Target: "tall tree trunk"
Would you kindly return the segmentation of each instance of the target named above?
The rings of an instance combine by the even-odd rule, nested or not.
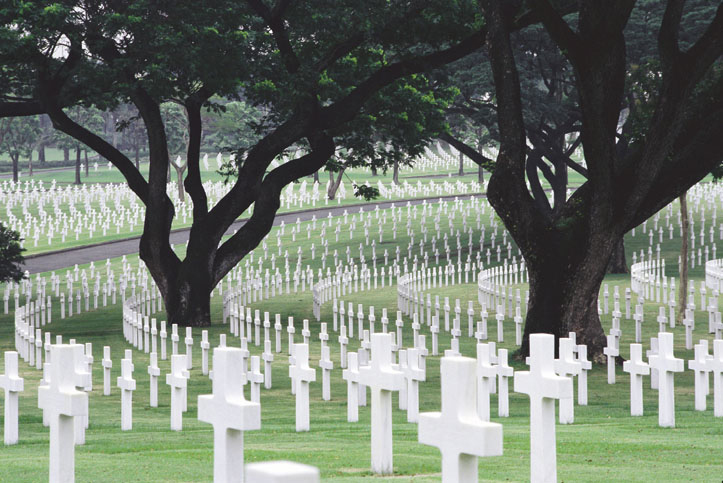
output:
[[[607,261],[615,243],[614,237],[602,238],[589,242],[579,237],[568,237],[564,236],[540,237],[537,243],[528,245],[524,254],[529,276],[529,301],[523,339],[520,354],[525,355],[529,353],[529,335],[536,333],[553,333],[557,338],[566,337],[571,330],[577,333],[578,343],[586,344],[593,360],[602,361],[602,351],[606,344],[605,334],[600,322],[597,303],[599,291],[606,272]],[[593,257],[586,256],[592,253],[598,254]]]
[[[398,161],[395,160],[393,166],[393,183],[397,185],[399,185],[399,165]]]
[[[374,177],[376,177],[378,174],[376,166],[373,163],[371,166],[371,175]]]
[[[462,153],[463,152],[459,152],[459,165],[458,176],[464,176],[464,157]]]
[[[81,182],[81,150],[80,146],[76,146],[76,152],[75,175],[75,184],[80,186]]]
[[[682,235],[680,257],[680,265],[679,269],[680,281],[678,288],[678,321],[681,321],[684,317],[687,306],[688,277],[689,261],[688,247],[690,234],[689,229],[690,231],[687,204],[687,190],[679,197],[680,205],[682,229]]]
[[[61,149],[63,149],[64,161],[67,166],[68,162],[69,164],[70,154],[69,148],[65,147]]]
[[[313,182],[315,183],[319,183],[319,172],[317,171],[315,171],[313,175]]]
[[[12,166],[13,180],[14,182],[18,182],[19,178],[19,157],[16,155],[11,154],[10,156],[12,161]]]
[[[38,160],[40,165],[43,166],[46,164],[46,155],[45,151],[46,147],[45,143],[41,143],[38,147]]]
[[[31,178],[33,175],[33,150],[30,150],[28,160],[28,174]]]
[[[342,181],[345,169],[346,168],[342,168],[338,173],[337,177],[335,180],[333,171],[329,171],[330,181],[329,187],[327,191],[327,196],[329,200],[334,200],[337,191]]]
[[[140,170],[140,166],[139,157],[140,146],[138,145],[136,145],[135,150],[135,165],[138,170]]]
[[[629,273],[627,265],[625,252],[624,237],[621,237],[619,241],[616,244],[609,262],[607,270],[607,273],[618,274],[624,274]]]
[[[88,151],[86,150],[84,150],[84,155],[85,169],[85,173],[86,179],[89,175],[89,164]]]
[[[169,325],[174,323],[184,326],[192,326],[197,327],[210,325],[210,309],[211,277],[207,267],[214,263],[204,263],[209,261],[206,254],[188,255],[176,277],[169,278],[167,289],[163,295]],[[188,260],[190,256],[197,257],[197,260]]]
[[[485,184],[484,183],[484,173],[483,169],[481,165],[479,165],[478,168],[478,183],[481,185]]]
[[[180,201],[183,202],[185,201],[185,194],[183,180],[183,176],[188,164],[187,162],[182,166],[170,159],[170,165],[172,165],[176,172],[177,176],[177,182],[178,196]]]

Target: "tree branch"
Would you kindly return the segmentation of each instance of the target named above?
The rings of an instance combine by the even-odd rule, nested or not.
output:
[[[658,36],[658,47],[661,58],[661,61],[664,71],[668,71],[679,54],[679,30],[683,7],[686,0],[668,0],[661,24]]]
[[[188,98],[184,104],[187,112],[189,124],[188,127],[189,133],[188,152],[186,166],[188,169],[188,173],[184,181],[184,186],[185,190],[190,196],[193,203],[193,216],[194,220],[203,218],[208,212],[208,206],[207,195],[203,186],[200,171],[200,150],[202,131],[202,127],[201,108],[203,104],[210,96],[204,95],[197,95]]]
[[[560,48],[570,59],[577,58],[581,55],[580,48],[581,39],[578,34],[573,31],[562,17],[553,7],[548,0],[531,0],[534,9],[546,28],[550,36]]]
[[[27,100],[29,101],[18,102],[14,101],[10,102],[0,102],[0,118],[28,116],[43,114],[45,113],[45,109],[39,101],[33,100]]]
[[[538,167],[543,164],[539,152],[533,151],[528,156],[526,164],[526,170],[527,178],[529,182],[535,204],[542,214],[548,215],[552,213],[552,208],[539,180]]]
[[[53,127],[84,144],[112,163],[123,175],[130,188],[139,198],[143,203],[147,205],[148,199],[148,184],[131,160],[109,143],[103,139],[72,120],[58,106],[49,106],[47,113],[53,123]]]
[[[271,30],[284,62],[287,71],[292,74],[297,72],[301,64],[290,42],[284,23],[283,17],[290,2],[289,0],[280,0],[278,4],[271,10],[264,4],[262,0],[247,0],[247,2],[267,24]]]
[[[709,174],[711,170],[723,161],[723,138],[720,134],[720,127],[723,123],[723,89],[719,88],[717,92],[717,100],[707,105],[705,110],[691,117],[674,140],[671,152],[675,154],[661,167],[644,196],[638,199],[637,208],[627,224],[627,231],[640,224]],[[622,172],[618,177],[622,186],[629,177],[630,172]],[[633,159],[643,155],[638,152],[630,155]],[[619,209],[619,213],[625,213],[623,204]],[[626,166],[634,166],[636,162],[630,161]],[[718,85],[723,88],[723,81]],[[624,197],[620,202],[625,203]]]
[[[687,71],[690,78],[690,82],[695,83],[703,76],[710,66],[720,58],[723,53],[723,2],[718,7],[715,16],[706,30],[694,45],[680,57],[682,57],[684,64],[681,69]]]
[[[363,81],[345,97],[321,110],[320,128],[326,130],[334,127],[353,118],[367,99],[384,87],[405,76],[436,68],[463,57],[477,49],[483,45],[486,33],[484,29],[469,36],[453,46],[424,55],[404,60],[382,67]]]
[[[442,133],[439,137],[439,139],[446,142],[454,147],[461,152],[479,166],[491,172],[494,170],[494,160],[488,158],[476,150],[460,140],[447,133]]]
[[[512,51],[509,32],[500,0],[487,0],[482,2],[488,28],[487,44],[497,96],[497,115],[500,137],[500,149],[496,164],[488,186],[488,199],[513,235],[516,240],[528,240],[531,244],[535,238],[533,234],[541,231],[548,221],[548,217],[542,217],[546,212],[536,199],[530,195],[525,180],[525,168],[527,153],[525,127],[522,114],[520,83],[516,65]],[[521,246],[524,252],[530,253],[530,247]]]
[[[267,235],[271,228],[277,211],[280,206],[280,194],[282,189],[290,183],[305,176],[311,175],[323,166],[334,153],[335,147],[333,140],[329,136],[321,135],[311,143],[312,151],[306,155],[286,163],[276,168],[266,176],[261,184],[258,197],[255,203],[253,215],[236,233],[219,247],[215,258],[213,272],[213,282],[214,286]]]

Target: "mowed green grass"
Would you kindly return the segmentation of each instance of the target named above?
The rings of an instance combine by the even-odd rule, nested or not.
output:
[[[170,432],[170,394],[164,378],[170,363],[162,360],[159,387],[160,408],[148,408],[148,355],[133,350],[138,388],[134,395],[134,429],[130,432],[120,432],[120,396],[114,380],[120,375],[120,358],[129,346],[122,337],[120,307],[98,310],[60,321],[58,304],[54,302],[54,321],[46,330],[83,342],[92,342],[95,360],[94,390],[90,395],[90,423],[85,445],[76,449],[76,481],[210,481],[212,477],[212,428],[196,420],[196,396],[211,392],[211,381],[200,374],[200,330],[194,330],[194,360],[183,432]],[[606,385],[606,367],[595,367],[589,377],[589,407],[576,407],[576,424],[557,427],[559,481],[719,481],[723,471],[723,449],[720,444],[723,420],[712,417],[712,394],[705,413],[693,411],[693,374],[688,371],[676,376],[676,429],[657,428],[657,393],[645,385],[645,417],[629,417],[629,381],[619,367],[617,385]],[[321,401],[321,371],[311,389],[311,432],[298,434],[294,430],[294,402],[289,390],[286,332],[282,334],[284,353],[276,355],[273,370],[274,389],[261,391],[262,430],[246,433],[246,461],[289,459],[319,466],[324,480],[357,481],[370,478],[370,408],[361,408],[359,423],[346,423],[346,388],[338,366],[339,350],[335,335],[331,335],[332,358],[337,366],[332,374],[332,402]],[[0,481],[39,481],[47,479],[48,429],[42,426],[36,389],[40,374],[21,362],[22,374],[26,379],[26,391],[21,394],[20,445],[0,448]],[[503,423],[504,456],[480,459],[480,479],[495,481],[525,481],[529,479],[529,401],[525,395],[511,393],[510,418],[496,418],[496,396],[492,397],[493,421]],[[439,481],[441,460],[438,450],[418,444],[416,425],[406,423],[406,413],[394,409],[395,480]],[[312,319],[311,293],[291,293],[253,304],[254,308],[282,314],[284,327],[288,316],[295,317],[298,343],[303,318]],[[341,297],[346,303],[374,305],[379,330],[382,308],[389,309],[390,324],[396,319],[396,286]],[[420,411],[439,411],[439,358],[427,358],[427,382],[420,386]],[[461,300],[463,334],[467,329],[466,301],[478,299],[475,285],[471,284],[438,288],[431,293]],[[100,363],[103,345],[111,345],[114,362],[112,397],[103,397]],[[667,275],[677,275],[677,255],[680,241],[676,227],[673,241],[668,241],[666,229],[661,255],[667,259]],[[13,349],[12,315],[0,315],[0,351]],[[645,305],[644,344],[657,332],[657,304],[650,302]],[[214,298],[214,324],[209,330],[213,346],[226,328],[220,324],[220,297]],[[634,323],[622,320],[621,354],[626,357],[634,335]],[[638,231],[636,237],[626,236],[629,262],[633,251],[647,250],[648,238]],[[684,331],[680,324],[675,328],[676,356],[688,360],[694,355],[684,349]],[[629,275],[607,276],[612,305],[613,285],[619,285],[621,296],[629,285]],[[312,320],[311,364],[316,367],[319,357],[318,324]],[[697,311],[695,339],[707,338],[707,312]],[[343,247],[350,242],[344,230],[337,244],[328,230],[330,254],[338,248],[341,260],[345,258]],[[514,324],[506,322],[504,347],[514,350]],[[462,337],[462,354],[475,357],[474,341]],[[410,321],[405,317],[405,346],[412,345]],[[302,232],[299,242],[307,260],[310,242]],[[322,321],[332,323],[331,303],[323,307]],[[700,265],[691,272],[698,288],[704,274]],[[496,324],[492,316],[489,325],[490,340],[497,340]],[[359,229],[351,243],[354,256],[362,239]],[[408,238],[405,233],[397,233],[403,256]],[[447,334],[440,336],[440,350],[450,347]],[[611,316],[603,314],[603,326],[609,330]],[[259,355],[262,348],[251,345],[252,354]],[[359,347],[355,334],[349,350]],[[268,251],[277,251],[272,237]],[[316,270],[320,264],[318,255],[312,266]],[[388,227],[384,242],[391,240]],[[427,347],[431,349],[431,337],[427,335]],[[525,366],[513,361],[516,370]],[[229,336],[230,345],[239,341]],[[377,246],[379,258],[384,250]]]
[[[148,355],[133,350],[137,388],[134,394],[133,431],[120,432],[120,396],[114,380],[120,375],[120,358],[129,345],[123,340],[118,307],[94,311],[61,321],[56,306],[53,323],[45,328],[52,333],[94,344],[94,391],[89,394],[90,422],[85,445],[76,448],[76,481],[212,481],[212,427],[197,421],[197,395],[211,392],[211,381],[201,374],[200,330],[194,330],[194,364],[189,385],[188,411],[184,416],[183,432],[170,431],[170,393],[164,377],[169,370],[169,361],[160,361],[159,408],[149,408]],[[618,384],[606,384],[606,369],[595,366],[589,377],[589,406],[575,408],[575,425],[557,426],[558,474],[560,481],[717,481],[723,473],[722,420],[712,417],[712,394],[707,412],[693,411],[693,379],[691,371],[676,376],[676,429],[662,429],[657,427],[657,393],[645,385],[645,417],[629,417],[629,385],[627,376],[618,368]],[[245,433],[246,462],[288,458],[320,467],[323,479],[338,481],[359,481],[373,476],[370,471],[370,407],[360,408],[360,422],[346,423],[346,386],[338,366],[339,350],[335,334],[329,337],[335,369],[332,373],[332,401],[321,400],[321,371],[317,370],[318,382],[311,385],[311,432],[295,433],[294,404],[288,376],[287,335],[282,333],[283,352],[275,355],[273,366],[273,389],[261,391],[262,430]],[[27,389],[20,396],[20,445],[0,449],[0,481],[40,481],[48,477],[48,429],[42,426],[41,412],[37,408],[37,384],[41,374],[20,362]],[[492,420],[503,424],[504,456],[480,459],[480,479],[491,481],[524,481],[529,479],[529,399],[524,395],[510,392],[510,418],[496,418],[496,396],[492,396]],[[417,444],[417,426],[406,422],[406,413],[397,409],[397,395],[394,399],[394,477],[374,477],[381,481],[436,481],[440,479],[441,458],[437,449]],[[312,319],[311,362],[317,368],[320,352],[318,323],[311,318],[311,295],[292,293],[253,304],[261,310],[281,313],[284,327],[288,314],[295,317],[298,341],[303,318]],[[389,309],[391,325],[396,318],[396,290],[387,288],[344,296],[343,301],[375,306],[379,331],[382,307]],[[439,378],[439,357],[427,358],[427,381],[420,386],[420,411],[435,411],[440,409]],[[466,301],[476,299],[476,286],[469,284],[436,289],[440,296],[461,299],[463,334],[467,328]],[[112,397],[103,397],[101,363],[103,345],[111,345],[114,362]],[[13,349],[10,315],[0,318],[0,350]],[[209,330],[212,346],[227,328],[220,324],[220,296],[214,301],[214,324]],[[634,335],[633,322],[623,320],[622,355],[626,356]],[[676,327],[676,357],[690,359],[693,352],[684,350],[682,326]],[[498,346],[514,350],[514,323],[505,322],[504,342]],[[654,335],[658,325],[652,322],[655,307],[646,308],[645,340]],[[465,356],[475,357],[474,340],[462,337],[461,351]],[[697,316],[696,338],[707,337],[702,311]],[[405,318],[404,344],[413,344],[409,318]],[[332,326],[331,303],[323,307],[322,320]],[[497,340],[496,322],[489,322],[490,340]],[[444,332],[440,338],[440,352],[449,346],[449,338]],[[359,345],[355,334],[348,348],[355,350]],[[259,355],[262,348],[251,344],[251,354]],[[229,335],[229,345],[238,345],[238,339]],[[516,370],[525,369],[518,361],[512,363]],[[610,326],[609,315],[603,317],[605,328]],[[431,349],[431,336],[427,335],[427,347]]]

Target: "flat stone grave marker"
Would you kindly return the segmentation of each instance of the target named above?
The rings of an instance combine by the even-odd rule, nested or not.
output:
[[[289,461],[271,461],[267,462],[263,462],[247,464],[245,469],[246,479],[246,483],[318,483],[320,480],[320,473],[318,468],[311,466]]]

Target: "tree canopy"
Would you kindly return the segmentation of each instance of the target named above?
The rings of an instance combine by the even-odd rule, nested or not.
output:
[[[9,229],[0,222],[0,283],[12,281],[17,282],[23,279],[24,273],[22,269],[22,265],[24,261],[22,254],[24,250],[20,244],[20,237],[18,233]]]
[[[581,2],[578,15],[566,16],[547,0],[536,0],[531,3],[540,16],[545,30],[571,67],[587,181],[570,196],[561,197],[555,210],[549,210],[525,184],[530,150],[528,140],[535,138],[527,123],[520,71],[509,26],[511,13],[497,0],[483,1],[488,27],[488,52],[494,78],[500,149],[488,190],[489,200],[518,244],[527,263],[530,282],[530,300],[522,349],[525,354],[529,333],[546,332],[562,336],[573,329],[588,346],[592,355],[598,356],[606,343],[597,312],[597,296],[612,250],[621,237],[695,184],[721,162],[723,147],[718,127],[723,119],[723,72],[720,61],[723,50],[723,5],[719,4],[703,23],[695,23],[697,35],[680,35],[685,31],[683,2],[669,0],[657,20],[657,43],[631,59],[636,62],[645,60],[646,69],[629,62],[625,29],[637,5],[626,0],[609,3]],[[641,8],[651,6],[643,1]]]
[[[185,324],[208,324],[208,292],[269,232],[283,186],[322,168],[342,148],[350,159],[378,162],[419,153],[425,142],[437,136],[444,124],[443,110],[451,92],[433,90],[425,73],[474,51],[484,43],[483,21],[475,1],[398,2],[394,1],[279,2],[214,0],[202,4],[186,0],[167,4],[154,1],[91,2],[66,0],[49,5],[35,1],[9,2],[0,11],[0,74],[6,82],[0,97],[0,117],[47,113],[56,128],[112,161],[147,208],[140,253],[173,312],[169,321]],[[237,148],[234,184],[216,206],[209,208],[199,169],[202,111],[214,105],[214,96],[244,100],[265,113],[254,125],[257,142]],[[160,107],[169,100],[184,107],[187,120],[187,171],[183,185],[193,204],[193,222],[186,259],[180,261],[167,240],[175,210],[164,189],[169,165],[169,135]],[[143,119],[148,137],[150,168],[147,180],[122,152],[72,119],[65,110],[74,105],[92,105],[101,108],[132,102]],[[232,222],[253,205],[253,216],[231,237],[222,243],[222,237]],[[300,155],[271,170],[273,159],[295,152]]]

